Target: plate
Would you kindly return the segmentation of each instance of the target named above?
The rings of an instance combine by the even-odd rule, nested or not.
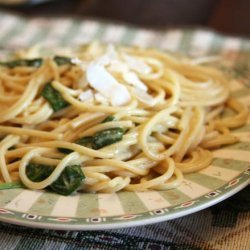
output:
[[[196,173],[186,175],[182,184],[176,189],[165,191],[133,192],[121,192],[114,194],[78,194],[68,197],[42,191],[34,191],[23,189],[0,190],[0,221],[31,227],[62,230],[95,230],[110,229],[143,225],[165,221],[181,217],[193,213],[211,206],[226,199],[247,186],[250,182],[250,115],[247,124],[243,127],[235,130],[234,132],[241,140],[239,143],[222,148],[214,152],[214,159],[211,165],[207,168]],[[231,87],[233,96],[250,106],[250,70],[249,57],[243,57],[240,63],[235,63],[234,71],[231,67],[227,67],[229,60],[225,56],[225,65],[221,63],[215,66],[220,67],[227,72],[236,78]],[[231,57],[232,53],[227,55]]]
[[[217,163],[220,162],[221,166],[206,169],[212,175],[206,175],[203,173],[194,174],[190,175],[178,189],[166,191],[154,192],[156,191],[138,193],[128,192],[121,192],[117,194],[82,194],[69,197],[65,197],[39,191],[33,191],[21,189],[5,190],[0,191],[1,200],[0,203],[0,221],[29,227],[60,230],[99,230],[112,229],[137,226],[161,222],[181,217],[201,210],[211,206],[233,195],[245,187],[249,184],[250,168],[245,167],[243,162],[232,163],[222,159],[216,159]],[[241,173],[235,170],[236,166],[246,169]],[[228,176],[236,176],[227,182],[222,180],[230,177]],[[222,168],[222,174],[217,170]],[[226,165],[233,166],[232,169]],[[219,185],[224,182],[224,185]],[[202,179],[199,178],[204,175]],[[205,184],[202,185],[203,180]]]
[[[247,186],[250,182],[250,116],[248,122],[245,126],[233,132],[242,139],[239,143],[214,151],[214,159],[211,165],[207,168],[199,172],[186,175],[182,184],[176,189],[164,191],[132,192],[121,192],[113,194],[78,194],[68,197],[42,191],[36,191],[21,189],[0,190],[0,221],[31,227],[61,230],[96,230],[111,229],[143,225],[165,221],[181,217],[193,213],[211,206],[231,196]],[[242,100],[246,99],[248,103],[249,96],[241,96]],[[250,92],[250,88],[245,90]],[[238,89],[236,93],[240,93]]]

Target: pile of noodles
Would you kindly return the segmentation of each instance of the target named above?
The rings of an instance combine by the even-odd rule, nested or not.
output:
[[[183,181],[183,174],[195,172],[208,167],[212,160],[212,149],[237,142],[237,138],[231,134],[230,130],[243,125],[248,117],[247,108],[236,100],[231,98],[226,77],[216,69],[196,63],[188,58],[184,60],[154,49],[105,45],[95,43],[64,53],[70,58],[70,63],[58,65],[51,56],[44,57],[41,66],[37,67],[30,66],[0,67],[0,183],[9,183],[20,181],[31,189],[44,189],[58,178],[67,165],[79,164],[86,178],[79,189],[85,192],[116,192],[120,190],[138,191],[149,190],[164,190],[177,187]],[[121,128],[125,131],[121,140],[98,149],[74,143],[80,138],[92,135],[111,128]],[[30,162],[54,166],[54,170],[50,176],[41,182],[33,182],[27,177],[26,168]],[[40,94],[48,82],[62,97],[69,105],[55,112],[48,101]],[[233,109],[235,115],[229,118],[221,118],[225,108]],[[58,148],[71,149],[70,153],[66,154],[59,151]],[[112,120],[105,122],[102,121],[112,115]]]

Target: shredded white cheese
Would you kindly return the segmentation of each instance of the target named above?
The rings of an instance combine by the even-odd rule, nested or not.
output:
[[[71,59],[71,63],[78,65],[80,65],[82,62],[79,58],[75,57]]]
[[[123,74],[123,78],[125,81],[127,83],[138,88],[144,90],[142,91],[147,91],[148,88],[147,87],[139,78],[135,72],[127,71],[129,72],[124,72]]]
[[[71,63],[75,64],[76,65],[80,66],[80,67],[83,71],[87,71],[86,70],[89,64],[89,62],[85,61],[82,60],[76,57],[71,59]]]
[[[89,84],[92,87],[105,97],[109,99],[113,107],[114,106],[121,106],[128,103],[131,99],[131,98],[130,94],[125,86],[121,84],[107,71],[103,65],[99,65],[94,63],[91,63],[88,67],[86,72],[86,76]]]
[[[116,51],[113,45],[111,44],[107,46],[107,49],[105,54],[97,59],[95,62],[97,64],[106,66],[112,63],[112,61],[117,60],[118,56]]]
[[[156,104],[156,100],[150,95],[146,92],[141,89],[137,88],[135,88],[134,91],[133,91],[137,99],[142,103],[148,106],[150,106],[150,107],[155,105]]]
[[[82,61],[78,58],[73,58],[71,62],[79,65],[85,73],[86,82],[98,92],[90,97],[93,99],[94,97],[96,101],[103,104],[111,103],[112,106],[122,106],[128,103],[131,99],[130,93],[126,87],[113,76],[111,72],[116,72],[121,73],[124,82],[135,87],[134,93],[139,101],[148,106],[155,106],[155,101],[153,97],[147,93],[148,87],[140,79],[137,73],[142,74],[149,74],[152,70],[149,65],[139,58],[124,53],[118,54],[118,53],[113,45],[108,45],[105,52],[100,53],[100,48],[94,44],[88,49],[94,57],[91,63]],[[91,96],[88,91],[88,94],[82,94],[81,99],[84,101]],[[84,79],[82,79],[82,85],[85,83]]]
[[[96,102],[97,102],[104,105],[108,105],[109,102],[108,99],[99,93],[97,93],[94,95]]]
[[[81,102],[92,102],[94,100],[94,96],[92,90],[88,90],[83,92],[78,96],[80,97],[78,97]]]
[[[142,60],[138,58],[132,56],[125,53],[124,54],[123,52],[122,57],[124,60],[132,70],[134,70],[139,73],[143,74],[147,74],[151,73],[152,69]]]
[[[111,72],[125,73],[129,71],[129,67],[123,62],[119,60],[112,60],[112,61],[108,67],[106,68]]]

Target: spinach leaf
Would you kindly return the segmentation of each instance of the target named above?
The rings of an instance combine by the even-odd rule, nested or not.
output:
[[[53,182],[48,188],[56,193],[64,195],[69,195],[71,194],[79,188],[85,178],[80,165],[71,165],[66,167],[56,181]],[[54,167],[52,166],[40,164],[31,163],[27,165],[26,172],[28,178],[34,182],[39,182],[44,180],[50,176],[54,169]]]
[[[80,138],[74,143],[87,147],[92,147],[92,145],[93,137],[91,136],[88,136]]]
[[[22,188],[24,187],[22,183],[20,182],[12,182],[10,183],[6,183],[0,184],[0,190],[11,189]]]
[[[73,152],[73,150],[66,148],[58,147],[60,148],[57,148],[58,151],[65,154],[68,154]]]
[[[107,116],[101,123],[105,123],[108,122],[116,120],[115,119],[115,117],[111,115]]]
[[[85,177],[79,165],[70,165],[72,166],[67,166],[63,171],[59,178],[54,182],[50,185],[50,189],[51,189],[55,192],[62,195],[69,195],[78,189],[81,185]]]
[[[55,55],[54,60],[57,64],[57,65],[61,66],[62,65],[68,64],[72,64],[72,58],[61,56],[56,56]]]
[[[41,58],[35,58],[33,59],[21,59],[10,61],[4,62],[0,62],[0,65],[7,67],[12,68],[20,66],[35,67],[37,68],[41,66],[43,62],[43,59]],[[67,64],[73,64],[72,62],[72,58],[60,56],[55,56],[53,59],[59,66]]]
[[[33,163],[29,163],[26,168],[26,174],[28,178],[34,182],[38,182],[42,181],[50,176],[53,171],[54,168],[51,166],[40,164]]]
[[[55,112],[60,110],[70,105],[69,104],[69,103],[65,101],[60,93],[55,89],[53,87],[51,84],[52,83],[47,83],[44,87],[41,93],[41,94],[49,103],[52,108]]]
[[[17,66],[21,66],[36,67],[37,68],[41,66],[43,62],[43,59],[41,58],[36,58],[34,59],[22,59],[16,60],[5,62],[0,62],[0,65],[5,66],[10,68],[19,67]]]
[[[91,149],[92,145],[92,143],[91,145],[93,138],[94,137],[88,136],[80,138],[76,141],[75,142],[75,143],[83,146],[90,147]],[[66,148],[57,148],[58,150],[59,151],[63,153],[68,154],[72,152],[73,152],[73,150]]]
[[[112,144],[121,140],[122,140],[123,136],[125,132],[122,128],[116,127],[118,128],[112,128],[103,130],[98,132],[93,135],[95,136],[89,136],[83,137],[78,139],[75,143],[81,145],[91,148],[95,149],[99,149],[105,146]],[[63,148],[58,148],[59,151],[66,154],[73,152],[71,149]]]
[[[122,140],[124,132],[125,131],[121,128],[117,127],[118,128],[112,128],[101,131],[96,133],[93,138],[92,147],[94,149],[99,149],[105,146],[112,144],[121,140]]]

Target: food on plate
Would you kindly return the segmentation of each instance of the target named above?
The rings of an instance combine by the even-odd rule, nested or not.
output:
[[[245,124],[248,114],[247,106],[230,97],[227,77],[219,70],[199,64],[192,60],[171,55],[156,49],[107,45],[94,42],[74,49],[57,52],[53,55],[42,56],[34,49],[20,53],[18,58],[0,62],[0,185],[7,187],[16,187],[18,181],[30,189],[47,189],[63,195],[69,195],[76,191],[89,192],[116,192],[122,190],[132,191],[161,190],[175,188],[183,182],[183,174],[195,172],[209,166],[213,158],[212,149],[235,143],[239,140],[230,131]],[[225,109],[234,110],[234,115],[228,118],[223,117]]]

